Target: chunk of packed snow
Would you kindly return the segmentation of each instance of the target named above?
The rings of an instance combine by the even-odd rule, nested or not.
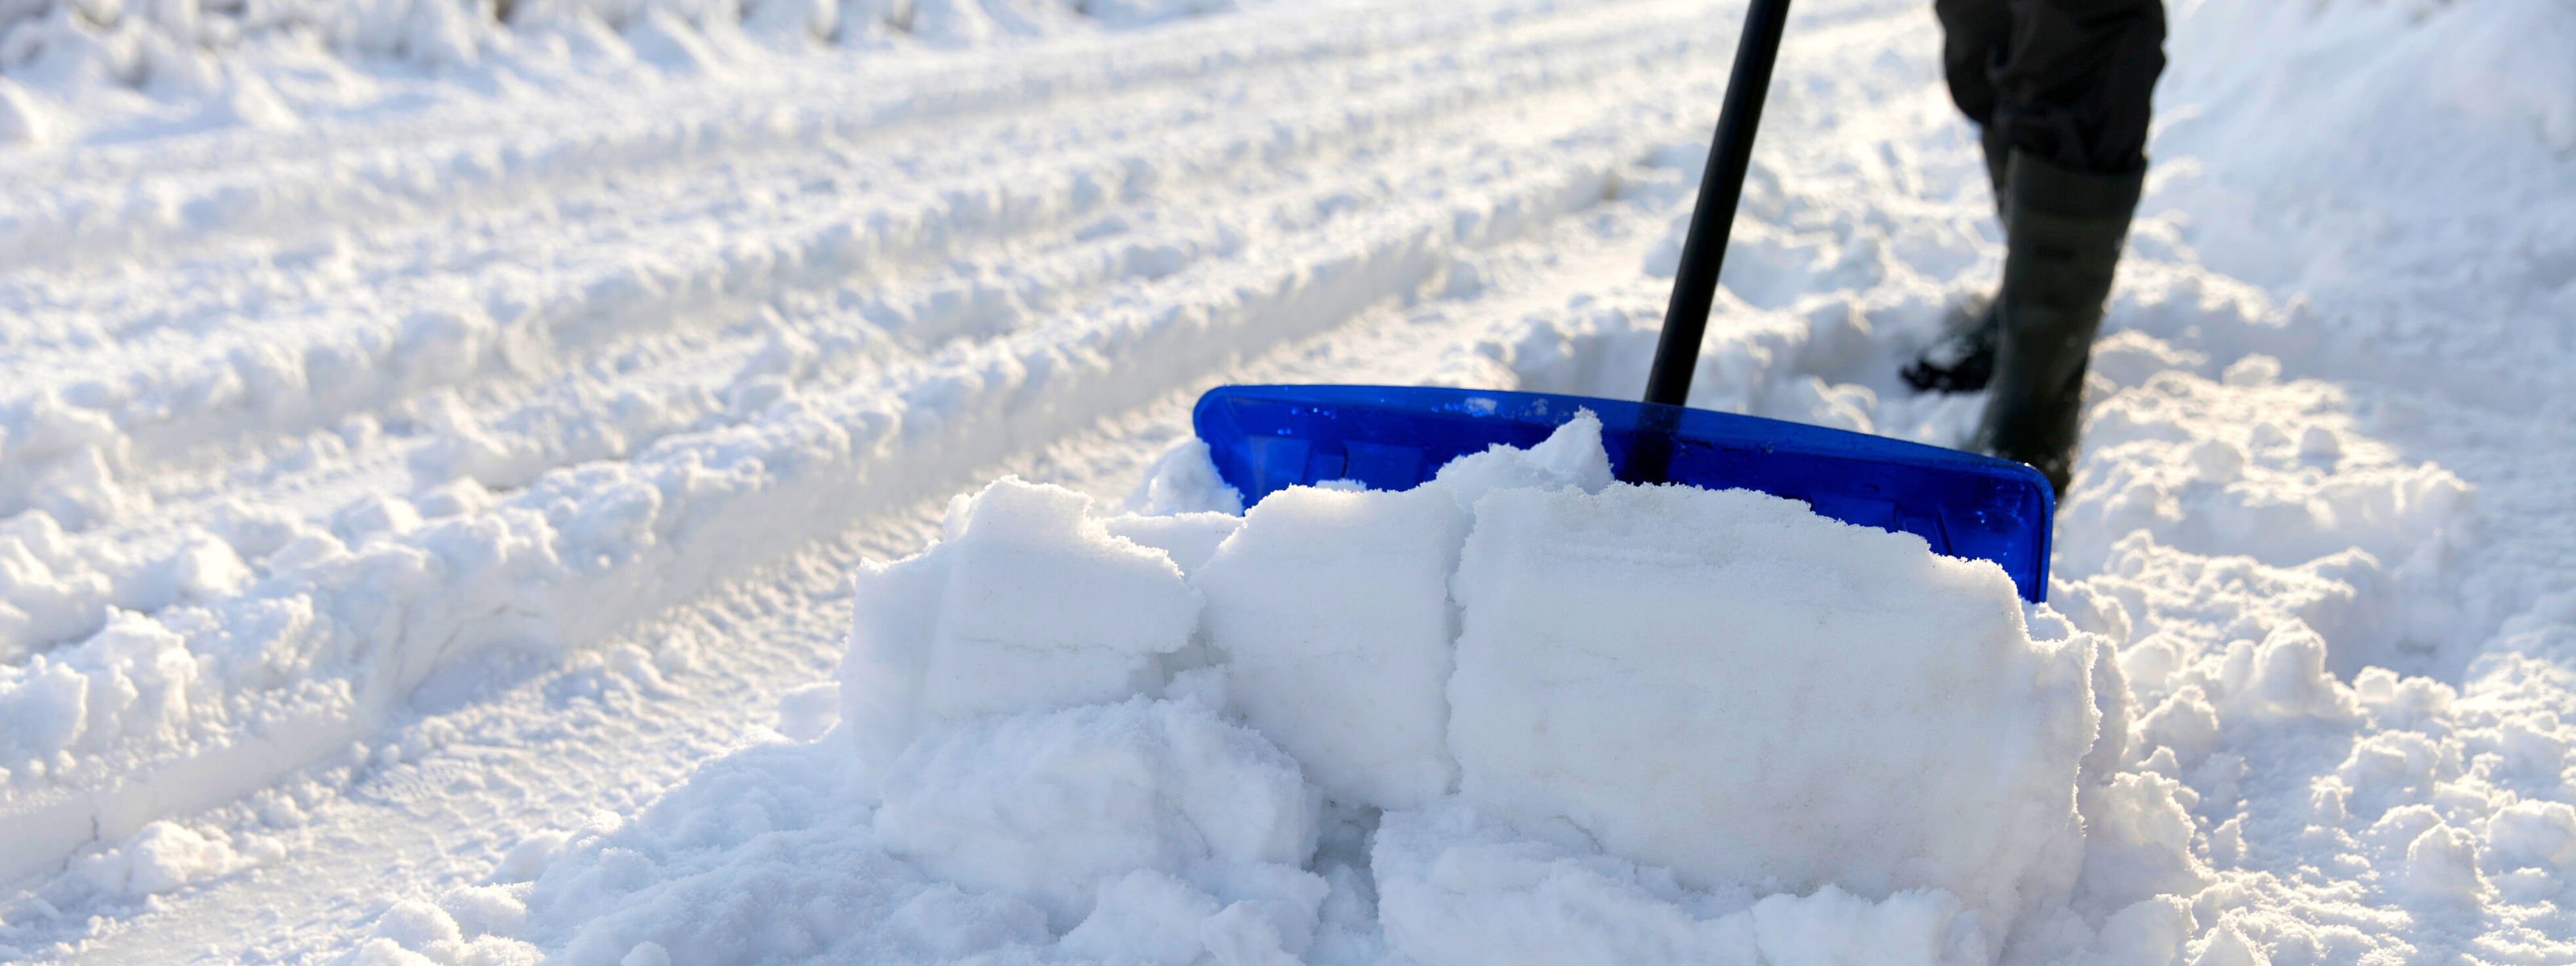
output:
[[[1455,620],[1446,585],[1470,522],[1446,485],[1431,484],[1406,492],[1348,492],[1296,486],[1267,496],[1192,578],[1206,596],[1205,621],[1210,641],[1228,662],[1229,697],[1248,720],[1306,765],[1310,775],[1335,801],[1389,808],[1418,807],[1448,792],[1456,774],[1445,740],[1449,708],[1443,695],[1450,673]]]
[[[997,713],[1056,708],[1107,701],[1160,688],[1164,672],[1156,656],[1186,647],[1197,626],[1201,600],[1166,554],[1114,536],[1087,514],[1091,500],[1072,491],[1006,478],[952,504],[942,543],[912,558],[890,564],[867,562],[857,580],[851,648],[841,667],[843,721],[866,760],[880,765],[891,762],[923,725]]]
[[[1596,841],[1612,855],[1673,868],[1686,884],[1704,888],[1740,884],[1806,892],[1831,884],[1876,899],[1909,889],[1943,889],[1979,912],[1989,950],[2022,904],[2074,876],[2052,849],[2078,831],[2072,789],[2099,718],[2088,687],[2094,639],[2033,643],[2009,581],[1995,565],[1930,555],[1919,538],[1826,521],[1796,502],[1750,492],[1614,484],[1598,494],[1499,489],[1482,499],[1453,587],[1463,611],[1450,733],[1466,800],[1546,837]]]

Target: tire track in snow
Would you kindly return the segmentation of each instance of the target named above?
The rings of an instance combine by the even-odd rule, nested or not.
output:
[[[187,504],[208,490],[259,505],[261,492],[335,504],[369,490],[406,491],[403,462],[383,450],[412,449],[411,472],[424,485],[464,472],[490,487],[514,487],[557,465],[630,455],[669,433],[740,422],[779,388],[740,383],[814,366],[819,341],[824,364],[874,360],[878,369],[937,351],[947,339],[899,347],[952,324],[909,305],[893,323],[869,316],[889,297],[930,304],[958,294],[952,282],[928,285],[899,277],[859,296],[876,302],[849,313],[850,286],[823,295],[826,304],[740,325],[713,343],[686,338],[622,340],[555,381],[525,395],[493,387],[489,377],[471,385],[476,403],[388,413],[385,422],[416,424],[382,447],[377,419],[364,415],[335,434],[286,435],[263,454],[206,472],[164,472],[141,481],[150,502]],[[1336,212],[1383,202],[1390,192],[1428,193],[1509,176],[1511,165],[1544,170],[1544,157],[1478,159],[1489,141],[1461,141],[1451,147],[1396,156],[1414,175],[1398,176],[1393,168],[1355,191],[1265,169],[1251,182],[1202,181],[1184,197],[1147,197],[1141,212],[1168,225],[1198,206],[1231,213],[1207,219],[1197,239],[1129,232],[1103,241],[1083,242],[1100,224],[1056,236],[1051,250],[1032,237],[1007,238],[960,252],[993,263],[1036,245],[1034,256],[1072,260],[1073,284],[1015,265],[1021,292],[1003,293],[1005,313],[1031,316],[1061,302],[1079,310],[1084,293],[1136,271],[1141,253],[1149,279],[1188,267],[1178,258],[1277,243],[1267,236],[1337,230]],[[1352,150],[1384,155],[1388,136],[1480,129],[1494,117],[1470,113],[1422,129],[1387,123],[1384,116],[1421,118],[1458,99],[1443,94],[1427,108],[1417,99],[1400,100],[1390,112],[1334,111],[1354,128],[1378,130]],[[84,494],[80,487],[30,474],[20,482],[51,495],[59,519],[116,514],[129,522],[100,539],[119,543],[160,527],[154,517],[119,510],[114,492],[96,498],[97,507],[58,508]],[[1213,143],[1207,168],[1226,169],[1224,159],[1277,141],[1278,122],[1259,120],[1200,138]],[[21,455],[44,452],[43,436],[81,438],[83,427],[48,427]],[[955,301],[971,302],[992,292],[987,281],[967,277],[974,286]],[[927,191],[938,196],[983,186],[971,182]],[[429,366],[464,352],[426,352]],[[1109,220],[1137,216],[1132,208],[1108,212]],[[584,417],[603,408],[619,414],[608,420]],[[1299,135],[1311,147],[1323,138]]]
[[[16,265],[65,265],[80,257],[109,254],[180,255],[257,240],[292,245],[314,239],[317,225],[396,225],[422,216],[508,206],[607,178],[684,172],[721,160],[799,154],[823,146],[818,139],[951,121],[960,116],[1043,112],[1061,101],[1131,89],[1188,87],[1218,68],[1238,74],[1297,69],[1312,61],[1355,62],[1476,38],[1500,21],[1535,15],[1567,21],[1551,4],[1503,0],[1441,9],[1384,11],[1363,2],[1346,6],[1373,16],[1327,19],[1296,10],[1171,25],[1158,34],[1171,43],[1137,43],[1119,35],[1074,38],[988,50],[929,54],[881,51],[821,64],[795,57],[753,65],[770,69],[721,79],[687,76],[647,87],[645,98],[566,97],[498,106],[478,101],[432,109],[351,144],[335,126],[302,133],[232,132],[131,147],[99,146],[68,156],[18,154],[0,160],[0,174],[43,189],[0,201],[0,259]],[[848,106],[777,111],[769,104]]]
[[[301,436],[435,387],[515,387],[617,351],[655,331],[693,331],[745,316],[765,303],[866,277],[899,290],[920,270],[954,259],[991,265],[1013,247],[1059,240],[1080,219],[1117,215],[1118,200],[1186,206],[1247,164],[1274,167],[1336,153],[1380,148],[1426,124],[1456,126],[1461,112],[1496,111],[1499,98],[1664,67],[1690,48],[1635,31],[1595,42],[1609,50],[1541,54],[1526,37],[1503,45],[1503,59],[1536,61],[1482,83],[1452,79],[1427,88],[1383,82],[1420,64],[1348,77],[1317,69],[1280,98],[1313,102],[1309,89],[1332,82],[1380,87],[1351,106],[1327,105],[1219,124],[1245,90],[1226,85],[1205,96],[1151,105],[1165,115],[1141,128],[1113,101],[1058,143],[1010,145],[1026,119],[1017,115],[897,142],[888,161],[856,156],[867,144],[836,149],[848,160],[818,166],[804,158],[766,170],[714,169],[660,195],[676,203],[628,212],[619,203],[656,184],[618,182],[491,222],[432,225],[385,242],[341,242],[280,262],[272,253],[158,285],[126,278],[100,282],[95,296],[46,306],[48,283],[20,286],[31,316],[159,316],[162,332],[102,370],[89,345],[118,333],[86,335],[50,351],[30,348],[9,368],[16,399],[0,399],[0,415],[16,415],[21,443],[0,452],[0,512],[51,491],[48,511],[74,529],[121,508],[117,493],[87,493],[99,479],[116,484],[248,432],[248,444],[299,445]],[[995,146],[1054,158],[1046,168],[994,183]],[[925,306],[896,305],[889,314],[904,317]],[[895,186],[902,196],[889,206],[878,195]]]

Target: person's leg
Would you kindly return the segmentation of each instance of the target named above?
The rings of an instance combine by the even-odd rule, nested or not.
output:
[[[2004,0],[2011,18],[2008,51],[1988,76],[1996,97],[1984,123],[2017,153],[2038,157],[2068,171],[2085,174],[2136,174],[2145,170],[2144,148],[2150,122],[2152,89],[2164,65],[2165,16],[2160,0]]]
[[[1944,31],[1943,62],[1945,77],[1954,102],[1978,129],[1999,217],[2004,214],[2010,147],[1992,121],[2000,96],[1994,79],[2008,52],[2012,22],[2005,0],[1935,0],[1934,11]],[[1988,385],[2000,333],[1990,302],[1962,306],[1943,337],[1899,373],[1916,391],[1976,392]]]
[[[2004,195],[2005,167],[2009,149],[1992,121],[2000,97],[1995,81],[1995,72],[2004,62],[2011,37],[2012,23],[2006,0],[1935,0],[1934,11],[1944,31],[1943,62],[1945,78],[1954,103],[1980,130],[1988,170],[1999,208]]]
[[[2013,212],[2004,275],[1994,312],[1999,324],[1987,402],[1973,445],[1976,449],[2038,468],[2061,496],[2069,484],[2079,437],[2084,376],[2138,192],[2137,176],[2078,174],[2018,152],[2012,160],[2007,190]]]
[[[2163,65],[2164,16],[2159,0],[2009,0],[2013,38],[2006,60],[1992,76],[1999,96],[1989,126],[2011,145],[2005,187],[2008,251],[1996,315],[2001,324],[1989,399],[1976,438],[1977,448],[2039,468],[2061,494],[2070,480],[2080,425],[2082,384],[2121,248],[2142,185],[2152,86]]]

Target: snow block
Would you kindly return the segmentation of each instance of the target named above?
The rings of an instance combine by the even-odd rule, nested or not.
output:
[[[1417,807],[1448,792],[1456,774],[1445,740],[1454,612],[1446,586],[1469,522],[1448,486],[1432,483],[1407,492],[1341,491],[1296,486],[1273,494],[1247,513],[1241,526],[1194,575],[1193,582],[1205,595],[1208,639],[1229,661],[1228,697],[1250,722],[1304,764],[1328,797],[1340,802],[1391,808]]]
[[[878,767],[890,762],[925,725],[991,714],[1054,709],[1115,700],[1158,689],[1163,679],[1158,656],[1187,646],[1197,626],[1201,600],[1166,553],[1113,536],[1088,514],[1089,498],[1062,488],[1029,484],[1012,477],[952,503],[943,541],[915,557],[892,563],[866,562],[857,577],[851,645],[841,667],[843,722],[862,757]]]
[[[2032,643],[2011,582],[1995,564],[1933,556],[1917,538],[1820,519],[1796,502],[1751,492],[1614,484],[1599,494],[1499,489],[1481,500],[1452,591],[1463,608],[1449,732],[1467,802],[1559,842],[1595,841],[1612,856],[1672,868],[1686,886],[1807,892],[1832,884],[1875,901],[1907,889],[1943,889],[1983,912],[1990,951],[2026,896],[2072,881],[2052,843],[2075,833],[2074,784],[2099,719],[2089,688],[2092,641]]]

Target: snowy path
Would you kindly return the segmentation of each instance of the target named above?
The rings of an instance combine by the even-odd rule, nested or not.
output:
[[[1158,306],[1212,303],[1199,324],[1220,329],[1171,365],[1035,414],[1033,443],[1069,431],[1084,439],[1018,458],[1029,475],[1078,484],[1112,467],[1097,489],[1115,500],[1184,423],[1194,393],[1221,380],[1435,379],[1481,328],[1475,313],[1405,315],[1398,305],[1429,283],[1508,307],[1511,293],[1443,280],[1526,270],[1625,274],[1637,254],[1584,258],[1553,216],[1597,202],[1615,171],[1694,126],[1664,101],[1676,78],[1707,92],[1707,17],[1617,8],[1496,29],[1481,12],[1372,23],[1317,39],[1235,21],[1214,39],[1097,76],[1097,51],[904,79],[986,107],[938,117],[879,76],[853,77],[842,90],[747,90],[674,121],[666,104],[639,118],[509,118],[508,129],[545,132],[496,149],[481,117],[446,135],[358,129],[318,160],[256,137],[131,174],[110,163],[59,173],[18,237],[83,238],[39,249],[4,284],[32,326],[11,333],[14,407],[105,390],[113,430],[89,417],[68,461],[104,453],[88,504],[47,506],[82,549],[181,544],[253,506],[332,527],[351,500],[472,481],[506,491],[558,466],[622,457],[760,422],[782,395],[883,411],[890,396],[931,393],[930,419],[977,414],[934,397],[1025,342],[1093,339]],[[606,808],[625,811],[772,716],[779,694],[810,679],[847,617],[831,607],[853,552],[844,545],[806,588],[741,574],[709,603],[655,615],[668,596],[641,597],[554,635],[592,650],[635,639],[675,671],[673,697],[622,694],[612,728],[570,726],[562,673],[500,692],[547,660],[507,644],[462,660],[407,703],[450,712],[464,746],[562,751],[505,757],[487,783],[548,793],[382,801],[365,776],[327,768],[352,799],[298,779],[226,808],[252,821],[282,795],[326,796],[281,861],[103,928],[95,955],[156,962],[215,938],[269,942],[219,926],[255,908],[299,949],[365,925],[388,897],[488,875],[487,849]],[[827,486],[825,513],[903,535],[867,543],[875,557],[902,553],[934,511],[909,502],[968,486],[1019,444],[968,418]],[[65,499],[56,452],[18,445],[19,500]],[[630,621],[705,623],[717,611],[723,644],[601,632]],[[83,236],[84,217],[118,197],[151,197],[172,219],[112,215],[116,237]],[[763,545],[721,550],[749,562],[802,543],[823,521],[797,518]],[[122,256],[109,276],[48,266],[42,254]],[[1323,334],[1243,364],[1225,361],[1302,331]],[[738,123],[773,104],[860,103]],[[1233,63],[1182,83],[1158,78],[1214,59]],[[1116,433],[1083,427],[1143,403]],[[455,459],[459,427],[480,447]]]
[[[1349,39],[1318,61],[1311,39],[1271,40],[1176,55],[1186,65],[1233,53],[1246,66],[1197,84],[1099,82],[1097,102],[1011,106],[843,138],[832,123],[787,124],[817,143],[737,152],[680,121],[688,163],[606,172],[491,211],[434,197],[475,179],[422,177],[429,200],[383,199],[341,218],[333,194],[371,198],[359,170],[378,145],[254,188],[180,177],[132,188],[178,212],[295,209],[356,225],[418,204],[425,223],[249,244],[247,257],[176,258],[188,243],[131,217],[135,257],[104,278],[36,269],[13,275],[10,296],[31,323],[10,375],[28,429],[0,458],[0,498],[63,525],[42,530],[61,590],[34,601],[19,648],[41,648],[92,634],[107,603],[134,610],[232,598],[249,578],[216,544],[260,558],[324,527],[285,559],[330,562],[374,533],[416,552],[376,563],[458,581],[481,560],[518,578],[515,594],[571,593],[576,600],[511,605],[442,591],[454,612],[404,629],[355,706],[321,710],[351,730],[452,655],[528,629],[492,625],[532,615],[537,637],[587,640],[743,563],[764,559],[868,510],[964,485],[967,468],[1191,384],[1217,363],[1431,282],[1458,250],[1497,243],[1601,196],[1611,168],[1654,143],[1646,80],[1685,53],[1662,29],[1595,15],[1494,32],[1474,50],[1503,76],[1440,80],[1434,67],[1457,56],[1454,24]],[[183,764],[246,746],[216,711],[180,711],[179,740],[103,741],[110,774],[52,775],[58,785],[118,781],[176,753]],[[520,503],[562,531],[533,560],[512,558],[533,521],[488,523],[491,496],[576,463],[592,467],[560,497]],[[748,512],[715,551],[656,559],[626,533],[640,511],[663,540]],[[574,156],[621,157],[620,136],[651,146],[667,129],[594,134]],[[766,110],[777,92],[756,89],[706,111],[720,117]],[[755,508],[730,499],[779,486],[801,487],[801,514],[769,492]],[[243,750],[252,768],[300,764],[292,751]],[[83,208],[69,202],[30,219],[78,223]],[[984,84],[1014,94],[1047,83],[1007,75]],[[1317,180],[1307,170],[1347,164],[1366,176]],[[481,156],[474,141],[405,151]],[[424,512],[462,529],[412,532]],[[806,466],[817,440],[841,459]],[[127,813],[210,803],[166,800]]]
[[[520,95],[59,153],[1,153],[0,236],[0,564],[0,659],[20,671],[0,819],[21,830],[1,853],[0,952],[97,962],[330,962],[356,948],[389,905],[512,874],[597,811],[631,815],[701,764],[795,725],[779,709],[839,658],[855,561],[905,555],[934,531],[944,497],[1009,471],[1121,501],[1185,426],[1195,393],[1224,381],[1424,382],[1626,395],[1639,383],[1735,23],[1731,5],[1496,2],[1257,7],[1148,30],[859,59],[815,55],[681,77],[631,98]],[[2375,288],[2327,275],[2284,279],[2228,217],[2243,190],[2184,166],[2150,196],[2100,355],[2085,474],[2061,513],[2058,607],[2128,647],[2138,769],[2186,824],[2192,867],[2149,888],[2193,897],[2192,949],[2264,948],[2276,963],[2463,953],[2536,964],[2576,953],[2566,866],[2545,836],[2490,831],[2515,802],[2566,802],[2576,615],[2563,574],[2576,526],[2555,462],[2567,398],[2557,359],[2449,358],[2426,374],[2392,371],[2369,347],[2407,344],[2378,313],[2543,315],[2554,253],[2505,237],[2492,245],[2530,264],[2538,293],[2455,307],[2411,274]],[[1951,443],[1976,405],[1897,392],[1892,365],[1993,274],[1998,254],[1972,146],[1930,77],[1935,32],[1912,2],[1811,3],[1794,26],[1694,403]],[[76,675],[145,698],[60,718],[35,689]],[[2315,652],[2343,689],[2272,677]],[[2210,144],[2184,114],[2159,156]],[[2366,663],[2438,680],[2355,676]]]

